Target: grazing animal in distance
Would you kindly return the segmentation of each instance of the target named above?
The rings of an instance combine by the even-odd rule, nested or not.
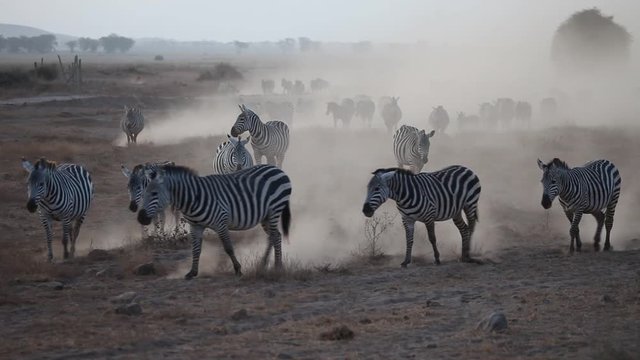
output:
[[[76,240],[89,208],[95,192],[94,184],[89,173],[84,167],[74,164],[57,164],[42,158],[34,164],[22,157],[22,166],[28,174],[27,186],[28,190],[28,200],[26,206],[29,212],[33,213],[37,210],[46,235],[47,247],[47,258],[48,262],[53,262],[52,241],[52,220],[62,221],[63,233],[62,242],[64,250],[64,259],[74,258]],[[67,248],[70,241],[70,249]]]
[[[441,104],[434,108],[430,114],[428,119],[429,123],[435,130],[439,132],[444,133],[450,122],[450,119],[448,113]]]
[[[610,233],[613,226],[614,216],[620,193],[622,180],[619,171],[613,163],[607,160],[598,160],[592,161],[580,167],[571,168],[564,162],[557,158],[546,164],[538,159],[538,166],[543,172],[542,180],[543,192],[541,204],[544,209],[550,209],[554,199],[558,197],[566,216],[571,223],[570,232],[570,252],[580,251],[582,244],[579,233],[579,224],[583,214],[592,214],[597,222],[596,232],[594,238],[594,248],[597,252],[600,248],[601,233],[604,224],[606,228],[604,251],[611,250],[610,239]]]
[[[292,94],[295,95],[303,95],[305,91],[305,86],[303,82],[299,80],[295,80],[295,82],[292,88]]]
[[[241,137],[235,138],[227,134],[228,140],[224,142],[217,147],[216,154],[213,163],[213,169],[215,174],[229,174],[253,166],[253,160],[251,155],[245,146],[250,140],[250,136],[243,140],[242,141]]]
[[[477,128],[479,123],[480,123],[480,120],[479,116],[475,115],[467,115],[463,112],[459,112],[457,118],[458,130],[463,131]]]
[[[254,112],[243,105],[238,105],[241,111],[230,131],[231,136],[236,137],[247,131],[251,136],[251,144],[253,149],[255,164],[262,164],[262,156],[266,157],[267,163],[281,168],[289,145],[289,128],[286,123],[279,121],[270,121],[263,123],[259,117]]]
[[[402,112],[398,104],[399,97],[391,97],[389,103],[385,104],[382,108],[381,114],[388,132],[390,133],[395,130],[402,117]]]
[[[482,125],[484,127],[491,130],[496,129],[498,122],[498,112],[496,106],[488,102],[480,104],[479,114]]]
[[[292,94],[293,86],[293,82],[289,80],[283,78],[282,80],[281,78],[281,86],[283,89],[283,94],[289,95]]]
[[[531,123],[532,113],[532,109],[531,104],[525,101],[517,101],[515,108],[515,118],[519,123],[523,123],[526,127],[530,127]]]
[[[419,173],[428,161],[430,145],[430,139],[435,133],[434,129],[428,134],[423,130],[418,129],[412,126],[402,125],[394,134],[393,151],[399,168],[403,168],[403,166],[409,166],[413,173]]]
[[[140,108],[130,107],[124,105],[124,113],[121,122],[121,129],[125,134],[127,138],[127,144],[133,143],[137,143],[137,137],[140,132],[144,129],[144,117]]]
[[[361,118],[364,124],[366,124],[371,127],[375,110],[375,104],[372,100],[368,99],[359,99],[356,104],[356,110],[355,115]]]
[[[171,161],[165,161],[161,162],[148,162],[144,164],[138,164],[131,170],[121,163],[121,170],[124,176],[128,179],[127,188],[130,199],[129,210],[135,213],[142,205],[144,192],[150,181],[147,176],[147,172],[156,170],[160,167],[170,165],[172,166],[176,164]],[[153,219],[156,235],[160,235],[161,232],[164,232],[166,216],[163,210]],[[180,214],[174,209],[171,210],[174,218],[174,233],[179,232],[180,220]],[[144,225],[142,228],[142,239],[147,236]]]
[[[435,222],[452,219],[462,238],[462,251],[461,262],[480,262],[470,257],[470,243],[478,217],[478,202],[481,190],[480,182],[477,176],[468,168],[462,166],[454,165],[435,172],[414,174],[407,170],[395,168],[379,169],[373,172],[373,176],[367,185],[367,194],[363,207],[363,214],[367,217],[372,217],[375,211],[388,199],[394,200],[401,215],[406,235],[406,249],[405,258],[401,266],[406,267],[411,261],[415,222],[420,221],[426,225],[429,239],[432,246],[436,265],[440,263],[439,252],[436,245]],[[468,225],[462,215],[464,211]]]
[[[271,250],[275,249],[275,268],[282,268],[281,234],[277,225],[281,221],[283,234],[287,237],[291,218],[289,205],[291,192],[291,183],[288,177],[282,170],[270,165],[259,165],[230,174],[201,176],[189,168],[178,166],[166,166],[148,174],[151,181],[146,189],[142,208],[138,214],[138,221],[143,225],[148,225],[153,217],[169,205],[176,207],[190,225],[190,234],[192,241],[192,269],[184,276],[188,280],[198,275],[203,233],[206,228],[214,230],[218,235],[226,252],[232,261],[236,275],[242,275],[241,266],[235,255],[229,231],[250,229],[259,224],[268,235],[268,244],[262,260],[262,268],[266,267]]]
[[[275,89],[275,81],[271,79],[268,79],[264,80],[264,78],[261,82],[261,85],[264,96],[265,95],[273,94]]]
[[[338,120],[343,121],[343,127],[349,127],[351,120],[355,113],[355,106],[352,99],[345,99],[339,104],[335,102],[331,102],[327,103],[326,115],[332,115],[334,122],[334,127],[337,127]]]
[[[515,116],[515,101],[510,98],[498,98],[495,104],[497,112],[498,119],[503,129],[506,129],[510,127],[513,120]]]

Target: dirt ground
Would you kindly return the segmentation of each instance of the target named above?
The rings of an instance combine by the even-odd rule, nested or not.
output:
[[[636,180],[640,172],[640,129],[632,127],[537,127],[530,131],[487,132],[435,136],[427,171],[456,163],[471,167],[481,179],[480,221],[472,245],[472,254],[484,260],[484,265],[458,263],[460,240],[452,223],[435,226],[444,264],[435,266],[424,228],[417,229],[413,263],[407,270],[399,267],[404,249],[404,233],[397,217],[382,236],[379,254],[372,258],[365,249],[361,208],[371,170],[394,165],[390,135],[385,134],[379,117],[375,129],[365,129],[356,121],[350,130],[333,130],[320,105],[316,114],[296,117],[291,146],[283,167],[293,182],[292,212],[293,220],[290,243],[284,245],[287,268],[285,274],[261,273],[253,268],[266,240],[261,230],[233,234],[246,276],[235,278],[214,234],[208,232],[199,277],[190,282],[182,279],[190,264],[189,243],[159,244],[140,241],[140,228],[128,207],[128,196],[120,165],[170,159],[208,175],[215,149],[235,120],[237,98],[202,98],[208,86],[194,82],[200,66],[151,68],[153,80],[141,87],[135,74],[118,75],[128,65],[106,64],[86,77],[92,98],[0,106],[0,334],[0,358],[224,358],[255,359],[326,358],[421,358],[634,359],[640,352],[640,235],[637,220],[640,198]],[[583,253],[569,255],[568,224],[557,203],[549,212],[540,207],[541,188],[537,157],[547,161],[556,156],[575,166],[596,158],[609,158],[620,168],[624,185],[613,231],[613,252],[595,254],[592,249],[593,217],[582,218]],[[54,241],[55,264],[46,264],[44,232],[36,215],[26,212],[26,176],[19,164],[22,156],[83,164],[92,174],[97,192],[79,239],[77,259],[62,262],[60,241]],[[124,147],[118,121],[124,104],[143,104],[148,125],[137,146]],[[136,315],[118,314],[110,298],[133,290],[143,313]],[[496,311],[504,313],[509,323],[506,331],[490,333],[476,327],[479,322]],[[15,91],[16,96],[64,95],[63,91],[31,90]],[[133,274],[137,265],[153,262],[156,274],[142,276]],[[392,217],[397,213],[391,202],[378,211]],[[343,325],[352,331],[333,334],[340,339],[331,340],[333,330]],[[60,224],[54,225],[56,239],[61,235]]]

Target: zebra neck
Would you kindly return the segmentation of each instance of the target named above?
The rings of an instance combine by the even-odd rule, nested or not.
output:
[[[266,124],[264,124],[257,116],[251,120],[254,120],[250,122],[249,131],[249,132],[251,136],[252,143],[260,143],[263,138],[264,138],[266,131]]]
[[[186,215],[190,214],[192,208],[196,208],[201,199],[198,189],[202,187],[200,177],[191,175],[182,175],[181,177],[177,178],[165,179],[171,198],[170,203],[177,209]]]
[[[403,174],[399,173],[389,180],[389,187],[390,191],[389,198],[395,201],[399,204],[409,201],[411,201],[411,189],[416,187],[412,185],[412,179],[410,176]]]
[[[56,199],[60,197],[60,191],[65,188],[62,184],[64,183],[64,179],[62,175],[57,171],[53,170],[48,172],[47,187],[47,192],[44,194],[43,199],[46,202],[51,203],[55,203]]]
[[[559,179],[559,189],[558,194],[561,199],[565,199],[569,200],[574,198],[578,196],[580,188],[578,180],[571,176],[570,169],[561,175]]]

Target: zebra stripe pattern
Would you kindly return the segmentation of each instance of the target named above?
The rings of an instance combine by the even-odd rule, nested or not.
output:
[[[607,160],[598,160],[590,162],[581,167],[571,168],[564,162],[555,157],[551,162],[546,164],[538,159],[538,166],[543,172],[542,182],[543,190],[541,205],[546,209],[550,208],[554,199],[558,197],[566,216],[571,223],[570,232],[570,251],[574,252],[576,248],[580,252],[582,244],[579,233],[579,224],[583,214],[592,214],[597,222],[596,232],[594,238],[594,250],[599,251],[603,224],[606,228],[604,251],[611,250],[610,239],[610,233],[612,228],[616,208],[620,193],[622,180],[619,171],[613,163]]]
[[[231,260],[236,274],[241,275],[241,266],[235,256],[229,233],[230,230],[247,230],[259,224],[268,235],[268,245],[261,263],[265,268],[271,251],[275,249],[275,265],[279,270],[282,266],[281,234],[277,225],[281,220],[284,236],[288,235],[290,219],[289,200],[291,193],[291,183],[287,175],[277,167],[269,165],[258,165],[227,175],[212,175],[201,177],[189,168],[177,166],[165,166],[149,174],[152,179],[145,192],[143,206],[138,215],[139,222],[144,225],[148,224],[157,212],[161,211],[170,203],[180,210],[190,226],[190,233],[192,240],[192,269],[185,275],[186,280],[197,276],[203,231],[207,228],[213,229],[221,239],[224,248]]]
[[[22,167],[29,173],[28,180],[28,195],[27,210],[33,213],[38,210],[46,234],[48,262],[53,260],[52,245],[52,233],[51,220],[62,221],[63,227],[63,236],[64,258],[74,257],[76,240],[94,194],[94,186],[89,172],[80,165],[70,164],[57,164],[42,158],[34,164],[22,158]],[[70,241],[70,250],[67,249]]]
[[[478,202],[481,190],[480,182],[477,176],[468,168],[462,166],[454,165],[435,172],[415,174],[403,169],[393,168],[376,170],[368,184],[368,190],[363,209],[364,216],[372,217],[377,209],[388,199],[394,199],[401,215],[406,234],[406,252],[405,259],[401,265],[405,268],[411,261],[415,222],[420,221],[426,225],[429,239],[432,245],[436,265],[440,264],[439,253],[436,245],[435,222],[452,219],[462,237],[462,254],[461,261],[466,262],[480,262],[470,257],[470,243],[478,217]],[[462,212],[466,215],[468,223],[463,219]]]
[[[218,146],[213,164],[214,173],[219,174],[229,174],[253,166],[253,160],[251,155],[245,146],[249,142],[250,138],[243,140],[240,137],[236,138],[227,135],[229,141],[224,142]]]
[[[133,143],[137,143],[137,137],[140,132],[144,129],[144,117],[140,108],[130,107],[124,106],[124,113],[121,122],[121,128],[127,137],[127,144]]]
[[[283,121],[270,121],[264,124],[255,113],[243,105],[239,105],[241,111],[230,131],[232,137],[237,137],[248,130],[251,136],[251,143],[253,150],[256,164],[262,164],[262,156],[266,157],[267,163],[281,167],[287,150],[289,145],[289,128]]]
[[[139,207],[142,207],[144,192],[150,181],[146,173],[152,171],[157,171],[160,167],[170,165],[175,165],[175,163],[170,161],[165,161],[163,162],[148,163],[136,165],[133,170],[129,170],[125,165],[121,165],[121,170],[123,174],[128,180],[127,187],[130,199],[129,209],[133,212],[137,212]],[[164,231],[164,227],[166,218],[164,211],[158,213],[156,217],[153,220],[157,236],[160,231]],[[179,231],[180,215],[176,209],[172,209],[172,213],[175,221],[174,232]],[[143,225],[142,230],[143,239],[146,235],[145,227]]]
[[[430,138],[435,134],[434,130],[426,135],[425,130],[420,130],[412,126],[403,125],[394,133],[393,142],[393,150],[399,167],[409,166],[412,172],[419,173],[428,161],[430,145]]]

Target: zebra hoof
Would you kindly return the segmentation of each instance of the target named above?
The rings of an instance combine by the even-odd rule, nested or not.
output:
[[[440,265],[441,263],[439,259],[437,259],[434,261],[435,265]]]
[[[196,276],[197,276],[198,273],[195,271],[192,270],[190,271],[185,275],[185,279],[187,280],[191,280],[192,279]]]
[[[603,251],[610,251],[614,249],[609,245],[605,245]]]
[[[401,267],[403,268],[407,268],[408,264],[407,262],[403,262],[402,264],[401,262]]]

